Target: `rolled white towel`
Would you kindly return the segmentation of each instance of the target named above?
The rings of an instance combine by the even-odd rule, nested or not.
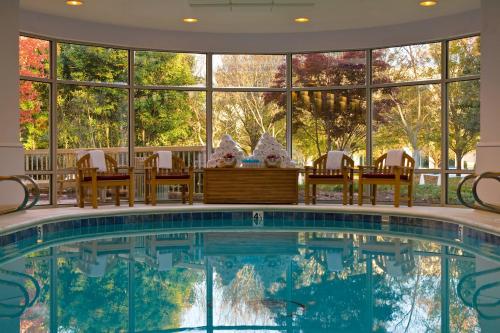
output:
[[[158,168],[168,169],[172,169],[172,152],[170,151],[160,151],[156,152],[158,155]]]
[[[326,165],[326,169],[331,170],[338,170],[342,168],[342,160],[344,153],[343,151],[329,151],[327,157]]]
[[[93,168],[97,168],[99,172],[106,172],[107,170],[104,151],[100,150],[91,150],[90,152],[89,150],[90,158],[90,163]]]
[[[390,167],[393,166],[401,166],[402,164],[404,150],[389,150],[387,153],[386,166]]]

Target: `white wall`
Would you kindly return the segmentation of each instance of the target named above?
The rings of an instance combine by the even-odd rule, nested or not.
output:
[[[499,99],[500,89],[500,63],[498,60],[500,57],[500,0],[482,0],[481,57],[481,103],[480,126],[481,140],[478,145],[476,170],[477,172],[492,171],[500,172],[500,103]],[[480,196],[484,196],[485,200],[500,204],[500,182],[490,181],[479,188]]]
[[[183,51],[234,52],[276,53],[281,52],[333,50],[366,48],[406,44],[441,39],[479,32],[481,27],[480,20],[480,10],[413,23],[375,28],[327,32],[260,34],[205,33],[165,31],[108,25],[74,20],[26,11],[21,11],[20,28],[22,32],[35,34],[62,39],[129,47]]]
[[[0,175],[24,174],[23,159],[23,151],[19,139],[19,122],[18,109],[19,99],[18,94],[19,86],[18,53],[19,7],[18,0],[0,0],[0,43],[1,47],[0,56]],[[17,201],[16,195],[20,195],[20,191],[13,191],[12,188],[19,188],[19,186],[13,186],[4,183],[0,183],[0,205]]]

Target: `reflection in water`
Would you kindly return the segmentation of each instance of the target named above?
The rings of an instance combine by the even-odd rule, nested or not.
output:
[[[218,331],[333,332],[408,332],[441,331],[466,332],[487,331],[500,316],[500,263],[475,256],[460,249],[428,242],[377,235],[350,234],[341,232],[208,232],[204,233],[172,233],[103,239],[66,244],[30,254],[2,266],[0,272],[0,316],[7,318],[22,314],[19,318],[1,320],[0,325],[10,328],[5,332],[46,332],[51,326],[61,332],[93,332],[158,331],[192,328],[200,332]]]

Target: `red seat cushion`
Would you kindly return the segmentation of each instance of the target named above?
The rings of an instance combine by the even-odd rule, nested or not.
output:
[[[129,179],[129,175],[125,173],[113,173],[111,174],[97,174],[97,180],[127,180]],[[84,176],[84,181],[91,181],[93,177],[87,176],[85,178]]]
[[[167,179],[171,180],[180,179],[189,179],[189,174],[158,174],[156,177],[156,179]]]
[[[364,177],[362,178],[381,179],[395,179],[395,174],[389,173],[367,173],[362,175]],[[400,179],[404,180],[408,180],[408,176],[406,175],[400,175]]]
[[[317,175],[312,174],[308,176],[313,179],[342,179],[343,177],[344,176],[340,174],[332,175],[321,175],[315,174]]]

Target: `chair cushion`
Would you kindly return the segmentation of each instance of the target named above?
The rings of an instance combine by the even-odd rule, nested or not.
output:
[[[189,179],[189,174],[181,173],[183,174],[158,174],[156,177],[156,179],[172,179],[170,180],[179,179]]]
[[[97,174],[97,180],[127,180],[129,179],[129,175],[125,173],[111,173],[109,174]],[[85,178],[84,176],[84,181],[91,181],[93,177],[87,176]]]
[[[363,178],[380,179],[395,179],[395,174],[391,173],[365,173],[361,176],[363,176]],[[400,179],[403,180],[408,180],[408,176],[406,175],[400,175]]]
[[[308,178],[315,179],[342,179],[343,177],[343,175],[339,174],[333,175],[329,175],[315,174],[317,175],[312,174],[308,176],[310,177]]]

